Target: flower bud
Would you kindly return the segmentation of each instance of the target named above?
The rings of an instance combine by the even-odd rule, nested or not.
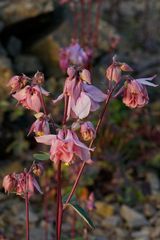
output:
[[[119,82],[121,78],[121,71],[120,66],[113,63],[114,64],[112,64],[107,68],[106,73],[106,78],[110,81],[112,81]]]
[[[44,74],[41,72],[37,71],[34,76],[33,78],[33,82],[31,83],[38,84],[43,84],[44,82]]]
[[[82,137],[85,141],[89,141],[93,139],[94,137],[95,139],[95,131],[94,127],[92,123],[88,121],[89,122],[86,122],[82,124],[81,123],[81,128],[80,130]]]
[[[130,72],[134,70],[128,65],[129,64],[124,63],[122,63],[120,67],[121,70],[123,71]]]
[[[80,129],[80,124],[77,120],[77,122],[73,122],[72,126],[71,127],[72,130],[75,131]]]
[[[67,69],[67,73],[70,79],[71,77],[71,80],[74,76],[76,72],[75,68],[73,67],[68,67]]]
[[[80,74],[81,79],[89,84],[91,84],[91,75],[89,71],[90,70],[85,69],[84,68]]]
[[[44,168],[42,164],[38,163],[39,164],[34,164],[34,165],[32,169],[33,173],[37,176],[41,176],[43,174]]]

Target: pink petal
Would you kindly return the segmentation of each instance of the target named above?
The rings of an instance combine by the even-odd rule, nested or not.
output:
[[[91,105],[91,101],[89,97],[83,92],[81,92],[81,94],[77,101],[75,108],[73,110],[80,119],[82,119],[88,116],[90,111]]]
[[[57,137],[58,136],[50,134],[48,135],[41,136],[39,137],[35,137],[35,138],[38,143],[42,143],[47,145],[51,145],[53,140],[55,141]]]
[[[43,193],[38,183],[34,177],[33,179],[33,184],[36,189],[39,193],[43,194]]]
[[[63,99],[64,95],[63,93],[61,94],[54,100],[52,100],[53,104],[55,104]]]
[[[36,112],[40,112],[41,106],[41,102],[39,97],[36,93],[32,95],[31,98],[31,105],[29,106],[30,108],[31,109],[35,111]]]
[[[101,90],[94,86],[90,84],[87,84],[83,83],[83,88],[89,97],[91,98],[96,102],[101,102],[105,100],[107,96],[107,95],[102,92]]]

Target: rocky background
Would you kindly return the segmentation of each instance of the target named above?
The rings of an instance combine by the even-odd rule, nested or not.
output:
[[[76,240],[86,239],[86,233],[90,240],[123,240],[127,239],[140,240],[160,240],[160,234],[160,148],[160,89],[155,89],[149,89],[150,104],[143,109],[132,111],[123,106],[119,99],[112,102],[102,131],[97,140],[97,148],[95,156],[96,164],[91,168],[86,169],[87,173],[82,180],[78,195],[80,200],[84,206],[89,192],[94,191],[96,209],[91,213],[96,229],[91,232],[77,217],[76,230]],[[37,70],[43,71],[46,77],[46,88],[53,92],[54,98],[61,90],[65,77],[61,72],[58,65],[59,51],[60,47],[69,45],[72,29],[71,12],[67,6],[59,6],[56,1],[46,0],[0,0],[0,145],[0,180],[7,174],[14,171],[20,171],[32,162],[32,153],[37,149],[32,137],[26,137],[33,118],[30,113],[21,108],[15,106],[15,101],[10,98],[6,84],[12,75],[23,73],[27,75],[33,75]],[[157,81],[159,85],[160,61],[160,30],[159,26],[160,18],[160,2],[156,0],[104,0],[101,15],[99,30],[99,42],[94,61],[93,80],[103,89],[105,85],[105,69],[111,62],[112,53],[110,51],[111,38],[119,38],[120,42],[116,51],[119,59],[130,64],[135,70],[135,76],[150,76],[157,74]],[[13,240],[24,239],[25,229],[25,214],[24,201],[15,196],[6,196],[1,187],[0,200],[0,240]],[[46,227],[46,223],[42,209],[45,197],[36,195],[31,202],[30,218],[31,226],[31,239],[43,240]],[[73,211],[65,216],[63,227],[63,239],[70,240],[70,229],[73,219]],[[49,207],[48,229],[49,233],[48,239],[54,239],[55,217],[54,207]],[[62,110],[60,106],[50,109],[60,121]],[[53,188],[49,196],[49,204],[55,196],[54,181]],[[48,170],[47,174],[51,179],[52,173]],[[93,3],[93,17],[94,19],[95,7]]]

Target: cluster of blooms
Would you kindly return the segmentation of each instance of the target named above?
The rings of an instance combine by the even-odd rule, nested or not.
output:
[[[113,63],[107,68],[106,72],[106,76],[109,81],[113,81],[117,83],[118,83],[123,80],[124,77],[125,81],[124,86],[120,89],[119,93],[122,94],[123,98],[123,103],[127,106],[131,108],[139,108],[143,107],[148,103],[149,99],[146,87],[147,86],[157,87],[157,85],[151,82],[156,76],[145,78],[135,79],[129,75],[125,76],[122,76],[122,72],[132,72],[133,70],[128,64],[119,62],[116,60],[116,55],[113,59]],[[118,96],[118,94],[115,95]]]
[[[85,69],[79,71],[74,67],[69,67],[67,70],[68,76],[66,79],[63,92],[57,99],[52,102],[56,103],[60,100],[66,97],[68,98],[67,102],[67,121],[70,117],[74,118],[78,118],[81,119],[86,118],[89,114],[91,112],[96,111],[99,107],[101,102],[103,102],[107,97],[107,95],[105,94],[99,89],[91,84],[91,76],[89,70]]]
[[[9,87],[11,87],[11,91],[12,95],[18,102],[20,104],[24,107],[28,109],[32,110],[38,113],[40,110],[42,106],[42,99],[41,95],[49,96],[49,92],[45,91],[40,85],[44,80],[44,77],[42,73],[38,72],[37,72],[32,79],[24,75],[20,76],[15,76],[11,78],[8,84]]]
[[[42,194],[42,192],[40,188],[38,183],[35,178],[31,173],[21,172],[23,173],[12,173],[8,175],[5,176],[3,180],[3,184],[2,184],[5,190],[5,192],[11,193],[15,193],[20,196],[25,198],[25,194],[28,193],[28,196],[29,198],[34,194],[35,190],[35,189]],[[41,174],[42,174],[43,169],[41,165],[39,164],[35,164],[37,165],[33,166],[33,173],[38,176]]]
[[[93,56],[92,49],[88,47],[87,47],[84,49],[81,47],[77,39],[72,39],[71,44],[67,47],[66,48],[62,48],[60,52],[60,62],[59,60],[60,67],[62,70],[62,71],[66,72],[66,71],[70,64],[71,64],[83,67],[88,67],[92,59],[92,54]]]

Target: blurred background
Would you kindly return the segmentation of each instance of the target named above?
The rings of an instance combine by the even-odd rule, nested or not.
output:
[[[70,230],[74,216],[71,211],[66,217],[63,226],[63,239],[120,240],[128,239],[141,240],[160,240],[160,126],[160,88],[148,88],[150,99],[150,103],[142,109],[131,110],[123,105],[121,99],[112,101],[103,123],[103,127],[96,141],[96,151],[93,157],[96,161],[94,165],[86,169],[87,174],[83,175],[77,195],[84,207],[90,193],[94,191],[96,208],[90,213],[96,226],[96,230],[90,231],[77,217],[75,226],[76,237],[70,237]],[[78,15],[81,10],[79,5],[80,1],[76,1],[77,7],[76,12],[67,4],[59,5],[58,1],[50,0],[0,0],[0,147],[0,179],[1,183],[4,176],[12,172],[19,172],[32,163],[33,159],[32,155],[39,147],[35,142],[33,136],[27,137],[28,132],[34,118],[31,113],[20,106],[16,107],[16,101],[9,96],[9,91],[6,85],[9,79],[14,75],[23,73],[30,77],[38,70],[45,74],[45,88],[51,92],[54,98],[62,91],[65,76],[59,68],[59,54],[60,48],[68,46],[73,36],[73,14]],[[157,74],[156,82],[159,83],[160,63],[160,30],[159,26],[160,18],[160,0],[101,0],[99,27],[97,45],[94,51],[92,66],[93,82],[102,89],[106,89],[105,70],[112,62],[112,56],[116,53],[120,61],[128,63],[135,71],[133,76],[138,77],[150,76]],[[45,173],[41,180],[41,187],[48,192],[47,207],[49,214],[46,221],[43,210],[46,206],[44,196],[36,195],[31,201],[31,239],[49,239],[54,239],[55,215],[54,208],[51,204],[55,196],[55,181],[52,168],[49,164]],[[24,227],[25,215],[24,201],[13,195],[5,195],[1,184],[0,203],[0,240],[12,240],[24,239],[25,225]],[[63,108],[61,104],[56,106],[49,105],[49,109],[59,124],[62,117]],[[67,183],[69,174],[74,175],[74,169],[69,170],[66,166],[64,170],[64,193],[69,190]],[[94,22],[97,12],[97,1],[92,1],[91,8],[92,21]],[[81,37],[80,23],[77,27],[80,39]],[[47,228],[48,238],[43,237]],[[96,124],[97,113],[94,120]],[[85,13],[87,17],[87,8]]]

